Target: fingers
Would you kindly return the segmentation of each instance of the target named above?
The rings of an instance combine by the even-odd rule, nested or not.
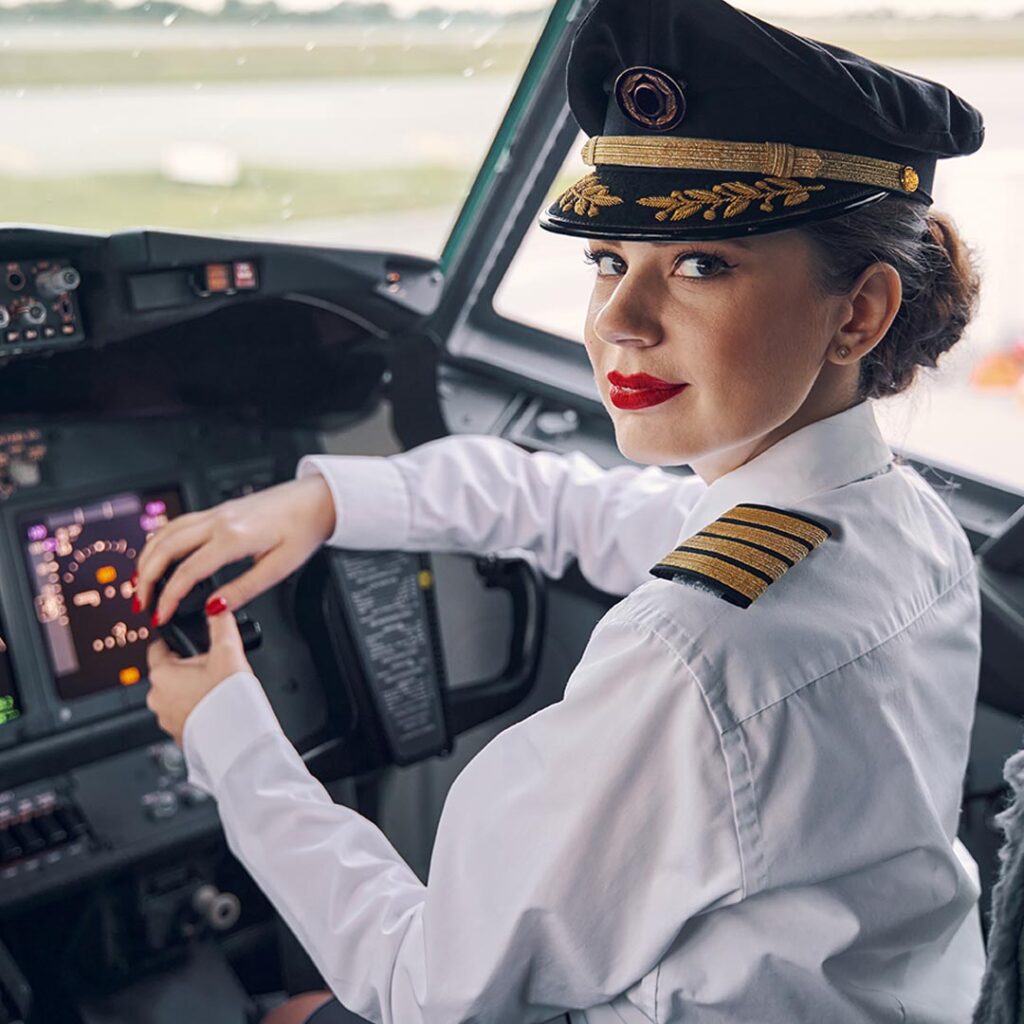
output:
[[[234,614],[229,611],[225,610],[218,613],[207,616],[211,652],[218,648],[225,648],[244,656],[244,648],[239,629]]]
[[[225,564],[222,554],[210,544],[204,544],[181,562],[170,577],[162,592],[154,611],[160,624],[170,620],[181,601],[192,589],[196,584],[210,576]]]
[[[209,522],[195,514],[189,514],[197,516],[189,521],[188,517],[173,521],[160,529],[145,545],[137,560],[137,577],[135,595],[142,609],[148,606],[153,595],[153,589],[171,563],[190,553],[208,540],[211,533]]]
[[[162,665],[177,660],[181,660],[169,647],[161,637],[157,637],[147,646],[147,663],[150,674]]]
[[[282,546],[277,546],[259,558],[251,568],[215,591],[210,597],[208,604],[219,597],[225,600],[227,608],[233,611],[239,609],[255,597],[284,579],[295,567],[295,557]]]

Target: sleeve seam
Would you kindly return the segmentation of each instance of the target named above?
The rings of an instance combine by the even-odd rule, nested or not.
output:
[[[725,779],[730,798],[731,813],[737,858],[740,867],[741,879],[741,899],[750,895],[747,866],[744,859],[742,845],[739,834],[739,822],[736,811],[736,795],[723,742],[723,732],[719,729],[705,690],[693,669],[672,643],[652,623],[640,623],[633,619],[619,616],[617,621],[642,634],[647,634],[657,639],[668,651],[673,658],[683,669],[696,687],[701,696],[701,702],[716,739],[718,748],[725,771]]]

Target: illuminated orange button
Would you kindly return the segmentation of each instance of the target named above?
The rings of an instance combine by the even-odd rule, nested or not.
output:
[[[231,288],[232,284],[229,264],[213,263],[205,266],[205,275],[206,291],[214,293],[227,291]]]
[[[120,683],[125,686],[132,685],[140,681],[141,675],[139,668],[133,666],[121,670],[119,676]]]
[[[99,568],[96,572],[96,578],[98,583],[103,584],[107,584],[113,582],[117,579],[117,571],[113,566],[107,565]]]

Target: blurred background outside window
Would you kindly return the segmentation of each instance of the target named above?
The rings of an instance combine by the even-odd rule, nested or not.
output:
[[[107,231],[138,226],[408,251],[438,257],[550,12],[553,0],[482,0],[477,8],[411,0],[366,3],[359,0],[144,0],[0,0],[0,222],[37,223]]]

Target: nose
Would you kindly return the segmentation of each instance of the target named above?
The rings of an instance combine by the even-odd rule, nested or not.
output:
[[[627,269],[626,273],[620,277],[592,321],[592,329],[598,340],[611,344],[633,347],[646,347],[658,344],[662,339],[662,326],[656,312],[658,305],[649,286],[637,272]]]

